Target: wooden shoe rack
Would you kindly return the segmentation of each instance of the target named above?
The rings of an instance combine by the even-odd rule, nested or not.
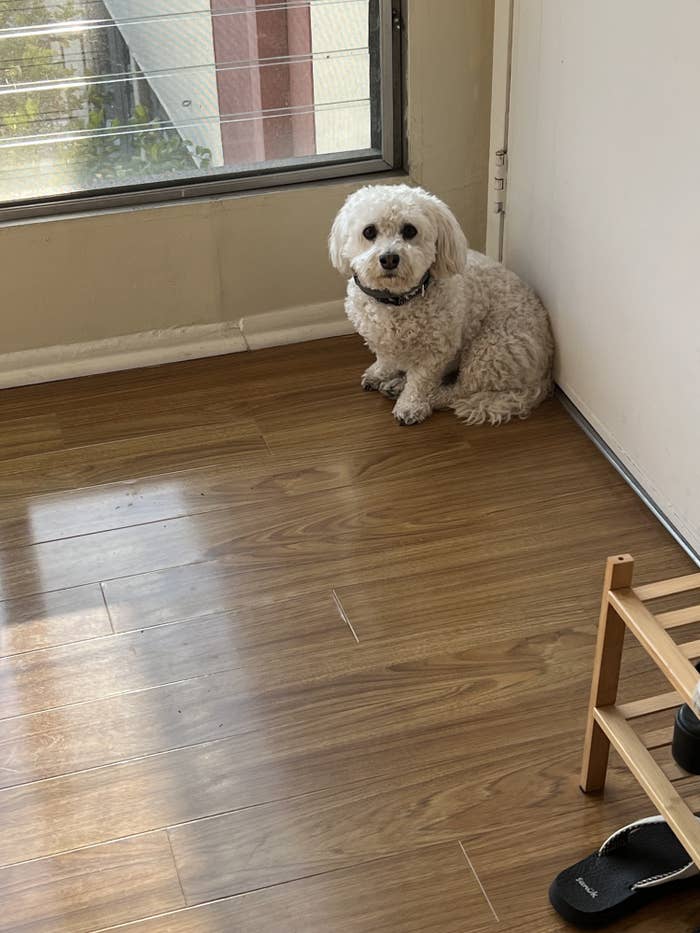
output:
[[[652,755],[646,743],[631,724],[634,719],[656,712],[674,709],[685,702],[700,715],[699,675],[689,659],[700,657],[700,640],[678,645],[668,631],[700,621],[700,605],[654,615],[644,603],[649,600],[700,588],[700,573],[636,587],[632,585],[634,562],[630,555],[610,557],[607,562],[599,624],[581,778],[581,789],[587,793],[601,791],[605,783],[611,743],[659,812],[664,817],[696,864],[700,869],[700,822]],[[630,631],[656,664],[673,688],[671,692],[624,704],[616,703],[626,628]]]

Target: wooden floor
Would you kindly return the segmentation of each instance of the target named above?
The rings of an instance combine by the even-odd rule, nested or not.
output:
[[[465,427],[445,413],[414,429],[394,425],[388,400],[358,389],[367,354],[354,337],[312,344],[0,392],[0,931],[70,933],[111,928],[144,933],[480,933],[493,930],[547,933],[565,928],[547,905],[547,886],[556,872],[596,847],[611,830],[652,810],[631,778],[616,764],[605,799],[585,798],[576,787],[604,559],[625,550],[636,556],[639,582],[691,571],[689,561],[554,400],[530,420],[495,429]],[[697,895],[686,894],[648,908],[618,930],[687,933],[698,920]],[[625,686],[630,695],[651,677],[640,651],[630,650]]]

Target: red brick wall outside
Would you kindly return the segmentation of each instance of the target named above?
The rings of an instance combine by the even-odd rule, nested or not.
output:
[[[279,0],[211,0],[212,13],[246,9],[251,12],[212,16],[212,22],[220,114],[222,118],[222,136],[224,160],[226,165],[241,165],[315,153],[313,70],[311,61],[273,61],[288,56],[311,58],[311,25],[309,8],[293,0],[291,8]],[[289,107],[299,109],[299,113],[279,113]],[[237,114],[248,114],[245,120],[236,119]]]

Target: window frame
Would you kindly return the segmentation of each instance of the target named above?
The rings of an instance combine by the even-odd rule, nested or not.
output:
[[[313,156],[258,164],[244,171],[169,181],[163,180],[77,193],[0,203],[0,222],[47,218],[66,214],[97,212],[218,197],[280,187],[401,171],[405,169],[407,146],[404,121],[405,65],[405,29],[407,0],[369,0],[370,10],[374,4],[379,10],[378,47],[370,47],[370,80],[372,76],[372,56],[379,52],[379,105],[372,98],[371,111],[374,137],[377,120],[381,126],[381,150],[375,155],[367,155],[367,150]],[[374,37],[370,29],[370,44]]]

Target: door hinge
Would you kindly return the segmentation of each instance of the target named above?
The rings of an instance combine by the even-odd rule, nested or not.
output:
[[[494,166],[494,175],[492,181],[492,186],[494,194],[493,207],[494,213],[505,213],[506,192],[507,182],[507,149],[503,148],[495,151]]]

